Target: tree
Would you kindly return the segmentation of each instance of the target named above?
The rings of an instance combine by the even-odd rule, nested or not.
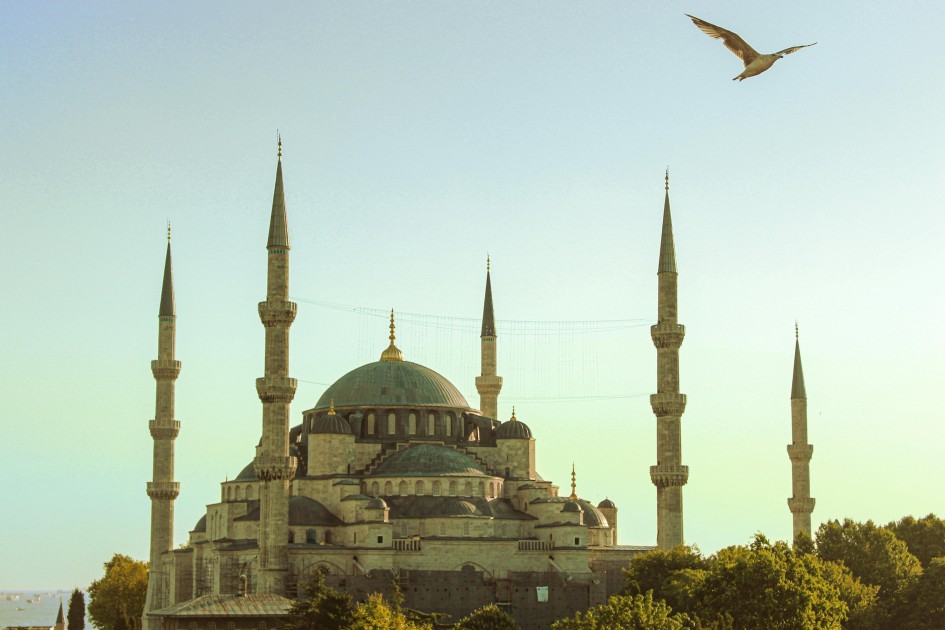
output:
[[[85,624],[85,601],[81,589],[75,588],[70,597],[67,616],[67,630],[84,630]]]
[[[906,628],[913,630],[939,630],[945,627],[945,558],[936,558],[931,561],[922,575],[903,590],[894,606],[889,627]]]
[[[289,611],[289,618],[284,622],[282,627],[286,630],[344,630],[352,626],[354,608],[351,596],[337,591],[325,585],[325,575],[319,571],[315,571],[308,582],[304,586],[304,597],[294,602]]]
[[[561,619],[552,624],[552,630],[683,630],[689,626],[690,619],[684,614],[673,614],[671,608],[662,600],[654,600],[652,591],[645,594],[612,596],[606,604],[588,609],[584,614],[578,613],[572,618]]]
[[[933,513],[917,520],[911,516],[904,517],[897,522],[890,522],[885,528],[894,533],[896,537],[905,542],[909,550],[920,562],[923,567],[928,567],[933,558],[945,556],[945,520],[937,518]]]
[[[841,523],[836,520],[823,523],[816,533],[817,554],[821,559],[844,564],[862,583],[879,586],[878,598],[890,602],[897,592],[919,576],[922,570],[918,559],[909,552],[907,545],[889,530],[875,525],[872,521],[861,523],[846,519]]]
[[[520,627],[511,616],[494,604],[490,604],[474,611],[459,621],[459,623],[454,627],[458,630],[520,630]]]
[[[115,554],[111,560],[104,564],[105,574],[101,579],[92,582],[88,590],[89,598],[88,612],[91,623],[101,630],[139,630],[141,623],[147,589],[148,575],[148,563],[136,560],[121,554]]]
[[[839,628],[847,613],[847,606],[841,598],[839,588],[826,578],[822,561],[809,554],[797,554],[784,542],[769,543],[760,533],[749,547],[731,547],[721,550],[708,560],[708,568],[693,597],[696,602],[694,612],[701,619],[718,619],[729,614],[735,628],[764,628],[772,630],[798,630],[810,628]]]
[[[691,605],[691,592],[694,587],[704,576],[704,571],[707,565],[697,547],[678,546],[670,551],[654,550],[633,558],[628,566],[623,571],[626,586],[622,594],[635,595],[652,591],[654,598],[664,600],[673,609],[679,611],[689,610]]]
[[[432,628],[432,626],[417,623],[408,619],[406,615],[396,606],[391,606],[384,602],[383,596],[379,593],[372,593],[366,602],[358,603],[352,613],[351,624],[345,627],[351,630],[421,630]]]

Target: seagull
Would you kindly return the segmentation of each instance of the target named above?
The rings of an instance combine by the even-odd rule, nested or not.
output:
[[[700,30],[713,38],[722,39],[725,46],[733,53],[741,59],[745,67],[744,71],[732,79],[740,81],[759,74],[767,70],[779,59],[786,55],[816,44],[793,46],[772,54],[760,54],[748,45],[740,36],[735,33],[709,23],[699,18],[686,14]]]

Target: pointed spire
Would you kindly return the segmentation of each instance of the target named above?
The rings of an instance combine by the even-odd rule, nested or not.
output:
[[[806,398],[806,392],[802,367],[801,356],[799,346],[799,335],[797,322],[795,322],[796,339],[794,365],[791,399],[799,398],[801,399]]]
[[[517,419],[515,411],[515,407],[513,405],[512,410],[512,416],[511,414],[510,422],[515,422],[518,420]]]
[[[282,143],[280,134],[278,138],[278,157],[276,178],[275,183],[267,248],[290,249],[286,215],[285,200],[282,171]]]
[[[487,276],[483,312],[481,337],[496,337],[496,331],[493,304],[491,285],[491,259],[487,254]]]
[[[668,166],[665,177],[665,195],[663,215],[662,232],[659,257],[658,273],[669,272],[676,273],[676,267],[675,252],[670,208],[669,193],[669,185]]]
[[[58,626],[65,627],[65,619],[63,611],[63,606],[62,601],[60,596],[59,608],[55,624]]]
[[[390,318],[390,334],[389,336],[390,344],[386,350],[382,353],[380,360],[383,361],[404,361],[404,354],[395,346],[395,326],[394,311],[392,308]]]
[[[168,222],[168,227],[167,236],[168,242],[167,246],[159,313],[159,317],[175,317],[176,313],[173,284],[171,247],[171,233],[170,222]]]
[[[568,499],[575,500],[579,498],[576,494],[576,475],[574,463],[572,463],[571,482],[571,486],[572,492]]]

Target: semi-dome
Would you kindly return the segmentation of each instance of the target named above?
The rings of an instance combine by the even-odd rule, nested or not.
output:
[[[379,509],[383,510],[388,509],[388,505],[382,498],[378,497],[372,497],[369,501],[365,507],[368,509]]]
[[[342,521],[321,503],[311,498],[300,496],[291,496],[288,501],[288,524],[294,526],[305,526],[310,525],[333,526],[342,524]],[[260,509],[259,500],[252,501],[252,506],[247,514],[237,517],[234,521],[260,521]]]
[[[358,367],[341,377],[322,394],[314,409],[327,409],[331,401],[339,408],[364,407],[412,406],[445,407],[471,411],[470,406],[458,389],[443,376],[424,366],[407,361],[382,360]]]
[[[258,478],[255,472],[254,463],[253,461],[246,465],[236,477],[234,481],[257,481]]]
[[[564,512],[582,512],[584,511],[580,505],[575,501],[569,499],[564,505],[561,511]]]
[[[350,426],[346,419],[334,413],[317,417],[315,421],[311,432],[315,434],[350,434],[351,430]]]
[[[608,498],[606,498],[600,502],[597,507],[599,508],[603,508],[616,509],[616,505]]]
[[[579,498],[577,502],[578,502],[584,513],[584,524],[590,527],[608,527],[609,524],[606,518],[600,510],[588,501]]]
[[[417,444],[393,454],[381,463],[373,473],[376,476],[486,476],[487,473],[483,466],[466,454],[455,449],[436,444]]]
[[[205,513],[198,521],[194,527],[192,531],[194,533],[207,532],[207,518]]]

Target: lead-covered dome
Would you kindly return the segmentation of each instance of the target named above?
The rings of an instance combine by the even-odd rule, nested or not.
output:
[[[381,360],[358,367],[341,377],[322,394],[314,409],[327,409],[332,399],[336,408],[405,406],[424,407],[445,407],[471,411],[468,403],[458,389],[443,376],[424,366],[408,361]]]
[[[418,444],[392,454],[374,470],[373,476],[439,476],[443,475],[458,476],[487,476],[486,470],[482,466],[468,455],[452,448],[435,444]]]

